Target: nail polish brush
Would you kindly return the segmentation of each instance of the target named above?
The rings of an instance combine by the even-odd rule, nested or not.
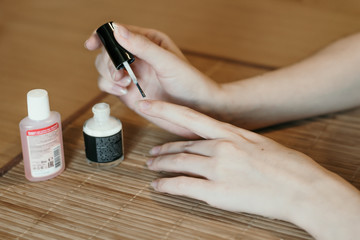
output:
[[[133,55],[128,51],[121,46],[116,40],[114,36],[114,32],[115,30],[113,22],[108,22],[103,25],[96,30],[97,34],[102,42],[114,65],[117,70],[122,69],[120,68],[125,68],[133,82],[137,87],[143,97],[147,97],[141,88],[134,73],[131,68],[130,65],[135,59]]]
[[[142,97],[146,97],[146,96],[139,84],[136,77],[129,64],[126,60],[124,63],[123,61],[123,64],[129,75],[135,85],[136,85],[142,96]]]

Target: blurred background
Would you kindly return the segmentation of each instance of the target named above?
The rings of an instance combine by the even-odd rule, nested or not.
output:
[[[26,102],[26,93],[33,88],[43,88],[49,91],[51,108],[61,113],[63,121],[71,121],[82,111],[91,106],[94,101],[104,96],[97,88],[97,74],[94,63],[97,52],[89,52],[83,46],[84,42],[97,27],[108,21],[123,23],[158,29],[168,34],[180,47],[194,65],[219,81],[230,81],[256,74],[293,63],[313,53],[334,40],[360,30],[360,1],[356,0],[212,0],[178,0],[174,1],[156,0],[135,0],[129,1],[117,0],[0,0],[0,159],[1,174],[22,158],[18,126],[19,121],[27,115]],[[234,64],[232,69],[227,69],[228,75],[222,74],[213,67],[220,61]]]

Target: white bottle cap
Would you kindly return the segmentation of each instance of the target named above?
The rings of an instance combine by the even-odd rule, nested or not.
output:
[[[29,91],[27,94],[27,99],[28,117],[33,120],[43,120],[49,117],[50,115],[50,110],[48,94],[46,90],[40,89],[36,89]]]
[[[94,114],[94,120],[99,123],[107,122],[109,118],[110,114],[110,108],[108,104],[106,103],[98,103],[93,106],[92,111]]]

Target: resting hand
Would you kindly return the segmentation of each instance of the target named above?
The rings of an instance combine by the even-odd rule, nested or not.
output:
[[[205,140],[174,142],[155,147],[150,152],[154,157],[148,160],[148,166],[150,170],[184,173],[188,176],[157,179],[152,184],[155,190],[172,194],[186,196],[202,200],[213,206],[227,210],[239,212],[246,212],[289,221],[297,224],[307,230],[316,237],[327,239],[351,239],[357,230],[357,225],[360,220],[360,194],[354,187],[336,175],[323,168],[306,155],[283,146],[270,139],[249,131],[218,121],[185,107],[158,101],[140,101],[137,108],[146,115],[164,120],[193,132]]]

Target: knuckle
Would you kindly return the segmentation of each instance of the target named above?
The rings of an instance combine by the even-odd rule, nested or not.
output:
[[[182,109],[181,109],[183,114],[189,121],[193,121],[193,120],[195,121],[198,117],[198,115],[191,109],[187,107],[182,107]]]
[[[159,191],[166,191],[166,184],[167,180],[165,179],[159,179],[157,183],[156,189]]]
[[[163,192],[173,193],[174,194],[184,191],[184,189],[188,186],[186,177],[182,176],[179,177],[162,179],[159,179],[157,185],[157,190]]]
[[[107,90],[106,83],[106,81],[102,78],[104,77],[99,76],[98,81],[98,88],[99,86],[100,90],[105,91]]]
[[[244,139],[244,136],[238,131],[237,130],[239,129],[233,129],[235,128],[229,129],[228,127],[227,131],[228,129],[228,138],[234,140]]]
[[[150,167],[151,170],[155,170],[156,171],[161,170],[162,166],[162,157],[156,157],[158,158],[154,158],[152,163]]]
[[[195,142],[193,141],[188,141],[184,143],[183,148],[184,152],[190,152],[193,147]]]
[[[153,28],[149,29],[148,28],[148,33],[146,35],[149,39],[157,41],[164,39],[168,39],[169,38],[168,35],[163,32],[160,31],[156,29],[151,29]]]
[[[233,152],[233,151],[238,149],[238,146],[233,142],[229,140],[227,140],[223,139],[225,140],[220,140],[217,142],[215,144],[214,148],[216,153],[221,154]]]
[[[147,51],[151,46],[151,42],[146,37],[139,35],[138,39],[139,43],[139,47],[140,46],[142,47],[142,51]]]
[[[176,154],[175,158],[172,160],[174,160],[173,164],[176,166],[181,166],[184,162],[184,161],[187,157],[188,155],[185,153],[178,153],[180,154]]]
[[[161,145],[159,150],[159,154],[166,153],[168,153],[170,151],[171,147],[170,143],[164,143],[166,144]]]
[[[102,63],[102,54],[98,54],[95,59],[95,67],[98,68],[99,68],[101,63]]]
[[[170,41],[170,37],[166,34],[162,32],[159,32],[158,30],[157,35],[158,38],[159,40],[161,46],[164,42],[166,43]]]
[[[174,182],[174,187],[179,191],[181,191],[187,188],[188,186],[187,182],[187,178],[183,176],[181,176],[179,177],[173,178]]]

